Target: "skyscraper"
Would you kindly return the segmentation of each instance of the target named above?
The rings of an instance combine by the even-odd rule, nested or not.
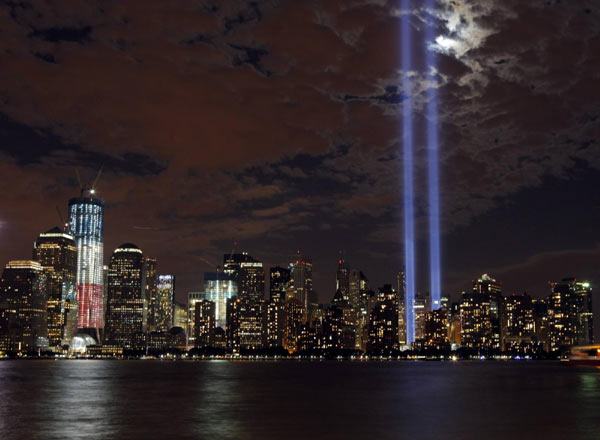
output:
[[[72,236],[63,232],[60,228],[56,227],[40,235],[34,244],[33,259],[41,264],[47,276],[46,290],[48,299],[47,304],[48,339],[50,347],[56,347],[67,344],[75,336],[77,328],[77,316],[78,310],[75,291],[75,283],[77,268],[77,250],[75,242]]]
[[[423,343],[425,337],[425,326],[427,314],[431,311],[431,301],[430,294],[422,292],[417,292],[414,299],[413,309],[415,336],[415,342]]]
[[[195,346],[196,328],[196,310],[195,306],[198,302],[203,301],[205,297],[204,292],[188,292],[187,312],[188,326],[186,332],[188,335],[188,341],[191,346]]]
[[[10,261],[3,271],[0,281],[0,350],[26,351],[48,348],[47,327],[47,309],[46,276],[43,268],[39,262],[27,260],[21,261]]]
[[[145,348],[145,336],[147,328],[147,301],[145,291],[146,284],[144,267],[145,263],[143,253],[135,244],[125,243],[115,250],[110,260],[108,276],[106,327],[105,339],[107,344],[127,349],[140,350]]]
[[[147,331],[151,332],[156,330],[156,317],[155,317],[157,305],[157,291],[158,287],[157,268],[157,260],[154,258],[146,257],[144,266],[145,276],[145,286],[148,310],[147,314],[148,318],[147,323]]]
[[[350,305],[354,308],[356,315],[356,323],[355,327],[356,337],[356,348],[365,351],[368,339],[368,316],[369,312],[368,307],[369,297],[368,280],[361,270],[352,267],[349,272],[349,299]]]
[[[157,276],[157,294],[154,313],[156,330],[158,332],[165,332],[173,327],[174,317],[174,306],[175,284],[175,275],[166,274]]]
[[[344,259],[342,254],[338,262],[338,268],[336,274],[336,292],[339,292],[343,300],[350,302],[349,293],[350,295],[350,283],[349,274],[350,270],[348,265]]]
[[[588,282],[579,282],[573,278],[565,278],[559,282],[551,283],[552,291],[548,299],[548,320],[550,351],[557,351],[576,345],[587,345],[593,342],[592,290]]]
[[[212,301],[202,299],[194,302],[194,336],[195,346],[199,348],[210,347],[214,347],[215,329],[215,303]]]
[[[267,346],[270,348],[274,348],[283,347],[283,339],[286,323],[285,304],[286,303],[272,300],[267,305]]]
[[[400,345],[407,345],[406,322],[407,317],[406,312],[406,280],[404,272],[399,272],[397,276],[397,284],[398,306],[398,321],[399,341]]]
[[[93,196],[93,190],[82,191],[81,197],[69,199],[69,233],[74,237],[77,247],[77,262],[76,295],[79,307],[78,316],[78,328],[82,331],[89,333],[98,340],[100,339],[100,331],[104,328],[103,315],[103,225],[104,201]]]
[[[237,295],[238,287],[233,275],[218,271],[219,272],[208,272],[204,273],[204,294],[206,299],[215,303],[215,309],[216,327],[226,328],[227,322],[227,301]]]
[[[271,302],[284,303],[286,299],[286,293],[289,287],[291,276],[290,270],[282,267],[277,266],[270,268],[270,293],[269,297]]]
[[[464,348],[497,352],[501,351],[503,334],[501,320],[503,301],[501,283],[492,278],[488,274],[484,274],[473,282],[472,292],[462,292],[460,307],[461,325],[461,344]]]
[[[514,294],[505,298],[503,310],[503,351],[519,354],[532,353],[536,341],[535,334],[535,324],[532,298],[526,294],[516,295]]]
[[[373,352],[388,353],[399,349],[398,312],[397,296],[391,285],[384,285],[378,292],[376,305],[369,315],[369,328],[368,351]]]
[[[290,262],[289,267],[291,274],[290,286],[286,297],[287,299],[294,298],[299,301],[302,305],[304,316],[302,321],[307,322],[310,314],[311,304],[311,298],[313,290],[312,275],[312,261],[310,257],[303,255],[298,250],[297,254],[290,257]]]
[[[299,342],[303,326],[303,322],[305,318],[306,314],[304,307],[296,298],[291,298],[285,303],[284,308],[285,324],[282,341],[283,347],[291,353],[295,352],[299,350]]]
[[[487,274],[483,274],[477,280],[473,280],[473,286],[472,291],[474,295],[479,295],[476,302],[482,300],[486,314],[485,319],[489,321],[484,325],[489,326],[490,334],[489,348],[498,351],[502,349],[502,330],[501,319],[503,303],[502,290],[502,284],[496,280],[492,278]]]
[[[439,308],[426,313],[423,345],[425,349],[443,350],[447,350],[450,348],[449,337],[449,314],[447,308]]]

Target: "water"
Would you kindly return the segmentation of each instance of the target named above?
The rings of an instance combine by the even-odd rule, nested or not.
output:
[[[267,439],[486,439],[600,439],[600,369],[563,367],[557,363],[527,362],[498,363],[490,362],[319,362],[137,361],[0,361],[0,439]]]

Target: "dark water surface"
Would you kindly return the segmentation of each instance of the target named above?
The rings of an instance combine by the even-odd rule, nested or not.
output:
[[[0,361],[0,439],[223,439],[316,439],[320,438],[371,439],[600,439],[600,369],[564,367],[556,363],[432,362],[246,362],[200,361]]]

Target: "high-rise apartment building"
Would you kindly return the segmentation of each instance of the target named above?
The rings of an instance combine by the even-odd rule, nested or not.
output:
[[[214,347],[215,345],[215,303],[212,301],[201,299],[194,302],[194,345],[199,348]]]
[[[502,317],[503,335],[503,351],[506,351],[517,354],[523,354],[535,351],[537,344],[535,332],[535,322],[532,298],[526,294],[517,295],[513,294],[504,299],[503,313]]]
[[[284,303],[286,300],[286,293],[289,289],[290,285],[291,274],[289,269],[277,266],[270,268],[270,283],[269,290],[270,294],[269,296],[270,302]]]
[[[145,288],[148,307],[147,316],[147,331],[151,332],[156,330],[156,320],[157,298],[158,287],[157,266],[157,260],[154,258],[146,257],[144,262],[145,282]]]
[[[399,349],[398,312],[398,299],[397,294],[391,285],[385,285],[378,290],[377,301],[369,317],[369,328],[368,351],[385,353]]]
[[[551,283],[552,291],[548,299],[548,323],[550,350],[556,352],[574,345],[588,345],[593,343],[593,322],[592,299],[592,288],[588,282],[579,282],[573,278],[566,278],[559,282]]]
[[[154,317],[156,329],[157,332],[165,332],[173,327],[174,319],[175,286],[175,276],[170,274],[165,274],[157,276],[157,293],[154,312]]]
[[[39,262],[30,260],[9,261],[4,269],[0,281],[0,350],[7,351],[22,351],[48,349],[46,275],[42,266]]]
[[[146,345],[147,317],[147,307],[145,271],[145,260],[142,252],[135,244],[125,243],[118,247],[112,254],[109,265],[107,292],[107,307],[105,333],[105,344],[132,350],[143,350]]]
[[[195,304],[205,299],[204,292],[188,292],[187,312],[188,326],[186,330],[188,337],[188,341],[190,346],[196,346],[195,340],[196,334],[195,321],[196,311]]]
[[[290,262],[289,267],[291,275],[290,286],[286,297],[287,299],[294,298],[302,304],[303,312],[304,314],[303,321],[307,322],[309,318],[312,307],[313,282],[312,279],[312,259],[298,252],[297,254],[290,257]]]
[[[414,325],[415,333],[415,342],[418,342],[422,344],[425,338],[425,327],[427,315],[431,310],[431,298],[429,292],[417,292],[414,299],[413,306]]]
[[[441,350],[447,350],[450,348],[449,335],[449,313],[447,308],[439,308],[426,313],[423,346],[426,349]]]
[[[77,248],[73,237],[56,227],[40,235],[34,244],[33,259],[39,262],[46,273],[48,338],[50,347],[57,347],[68,344],[77,332],[77,319],[78,309],[75,288],[75,284],[77,269]]]

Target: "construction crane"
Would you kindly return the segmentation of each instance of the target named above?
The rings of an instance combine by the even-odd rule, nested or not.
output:
[[[89,191],[89,194],[94,195],[96,191],[96,186],[102,173],[103,169],[103,164],[99,170],[92,184],[88,188],[88,184],[82,183],[81,176],[78,167],[75,168],[77,178],[80,190],[80,197],[84,196],[85,191]]]

